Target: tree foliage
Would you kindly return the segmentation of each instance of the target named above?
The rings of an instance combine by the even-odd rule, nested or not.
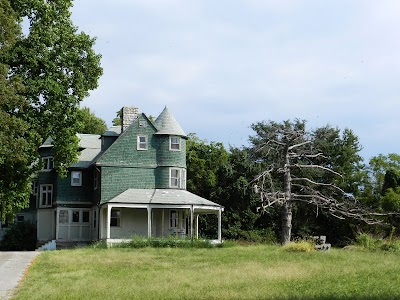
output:
[[[0,166],[0,203],[3,220],[5,215],[10,215],[26,205],[29,197],[31,177],[38,168],[38,157],[37,148],[44,139],[50,136],[54,139],[55,167],[59,174],[64,176],[69,165],[77,159],[78,140],[76,134],[78,127],[79,103],[88,95],[88,91],[96,88],[98,79],[102,72],[100,65],[100,56],[93,51],[94,40],[84,33],[79,33],[70,20],[72,0],[0,0]],[[29,21],[29,29],[26,35],[21,35],[21,25],[22,17]]]
[[[100,64],[100,56],[94,52],[93,47],[95,40],[82,32],[78,33],[77,29],[72,23],[70,9],[72,5],[72,0],[55,0],[51,1],[31,0],[14,0],[11,5],[20,18],[27,18],[29,22],[29,34],[18,40],[11,48],[7,57],[11,78],[17,76],[21,78],[24,86],[23,95],[30,105],[23,116],[43,138],[50,136],[54,139],[55,161],[55,168],[60,175],[65,175],[67,167],[77,159],[78,140],[75,134],[78,126],[77,120],[79,103],[88,95],[88,91],[96,88],[99,76],[103,73]]]
[[[104,120],[98,117],[87,107],[84,107],[78,110],[78,122],[79,126],[78,127],[77,132],[87,134],[102,134],[108,129]]]

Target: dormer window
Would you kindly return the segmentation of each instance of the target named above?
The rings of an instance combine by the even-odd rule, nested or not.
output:
[[[137,150],[147,150],[148,146],[147,145],[147,136],[142,135],[138,135],[140,136],[137,136]]]
[[[171,136],[170,139],[170,150],[175,151],[180,151],[181,149],[181,138],[176,136]]]
[[[54,162],[53,157],[49,157],[51,156],[47,157],[43,157],[42,159],[43,163],[43,167],[42,170],[45,171],[51,171],[54,167]]]

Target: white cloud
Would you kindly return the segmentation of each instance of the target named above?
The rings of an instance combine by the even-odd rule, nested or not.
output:
[[[400,2],[363,0],[329,2],[312,0],[220,1],[139,0],[95,1],[77,0],[74,9],[74,22],[83,30],[98,37],[96,48],[103,56],[104,75],[97,90],[92,92],[91,99],[84,101],[109,123],[122,105],[136,105],[146,112],[156,116],[167,104],[187,132],[194,131],[199,133],[200,138],[221,141],[239,146],[244,143],[251,132],[248,127],[253,122],[271,119],[278,121],[296,117],[308,119],[311,128],[329,123],[340,128],[348,127],[361,137],[365,157],[399,148],[400,141],[392,137],[397,134],[400,124],[398,117],[400,88],[400,41],[397,37],[400,26]]]

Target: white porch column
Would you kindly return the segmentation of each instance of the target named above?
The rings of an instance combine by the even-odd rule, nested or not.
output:
[[[164,236],[164,209],[162,209],[162,234],[161,234],[163,238]]]
[[[190,237],[193,241],[194,229],[193,231],[194,219],[193,221],[194,217],[194,209],[193,205],[191,205],[190,212]]]
[[[222,228],[221,230],[222,224],[221,220],[222,218],[222,211],[220,208],[218,211],[218,241],[221,242],[222,242]]]
[[[56,234],[55,239],[58,240],[59,234],[59,209],[57,206],[56,211]]]
[[[199,214],[197,214],[196,217],[196,239],[200,238],[199,237]]]
[[[103,230],[104,232],[104,224],[103,209],[101,206],[98,210],[98,223],[99,237],[97,238],[102,239],[104,235]]]
[[[111,205],[107,205],[107,214],[106,231],[106,238],[109,239],[110,239],[110,228],[111,212],[112,207]]]
[[[150,204],[147,208],[148,212],[148,237],[151,238],[152,222],[151,214],[152,210],[150,206]]]

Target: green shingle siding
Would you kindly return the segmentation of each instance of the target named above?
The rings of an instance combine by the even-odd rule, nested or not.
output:
[[[106,202],[129,188],[148,189],[155,187],[155,169],[151,168],[139,168],[127,167],[123,168],[119,167],[107,167],[102,167],[101,178],[102,185],[101,186],[101,203]]]
[[[174,151],[170,150],[170,136],[163,136],[159,135],[155,137],[157,141],[157,166],[168,166],[181,167],[186,168],[186,140],[182,138],[181,141],[181,151]]]
[[[101,157],[98,162],[101,165],[125,166],[140,167],[156,167],[156,139],[154,135],[156,131],[155,129],[147,119],[140,115],[133,125],[127,128],[125,132],[121,134],[119,138],[115,141]],[[137,139],[138,135],[143,135],[147,136],[148,150],[137,150]],[[147,125],[146,127],[138,127],[139,121],[146,121]]]
[[[73,201],[78,203],[81,202],[91,202],[92,200],[93,183],[90,176],[92,172],[90,172],[87,170],[82,170],[82,186],[71,186],[71,172],[68,172],[67,177],[63,179],[59,177],[57,179],[57,197],[52,200],[58,202],[56,203],[69,202]]]

